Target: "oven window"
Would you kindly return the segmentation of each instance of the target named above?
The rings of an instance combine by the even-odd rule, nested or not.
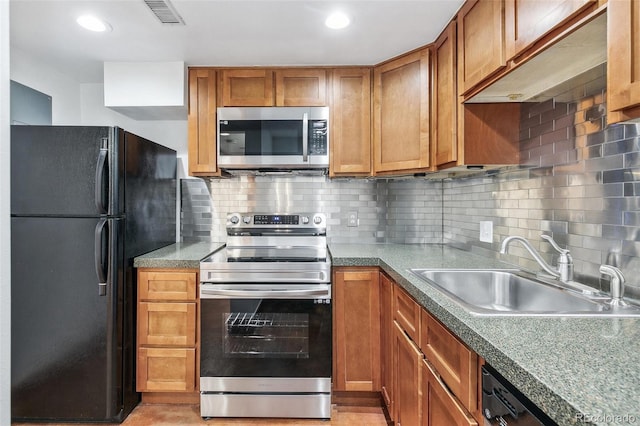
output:
[[[331,334],[332,328],[331,302],[327,300],[249,299],[201,299],[201,345],[200,368],[202,377],[331,377]]]
[[[225,357],[230,358],[240,357],[253,358],[309,358],[309,315],[302,313],[288,313],[284,312],[272,313],[238,312],[222,313],[222,320],[224,324],[223,344]]]

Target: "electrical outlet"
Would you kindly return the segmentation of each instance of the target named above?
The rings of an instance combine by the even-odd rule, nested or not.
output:
[[[352,211],[348,213],[348,221],[347,226],[350,227],[356,227],[359,225],[358,216],[358,212],[356,211]]]
[[[479,240],[482,242],[493,243],[493,222],[491,221],[480,221],[480,225]]]

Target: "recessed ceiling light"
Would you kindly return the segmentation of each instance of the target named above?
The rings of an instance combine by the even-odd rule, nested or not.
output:
[[[106,22],[92,15],[83,15],[78,17],[76,21],[79,25],[88,30],[96,32],[102,32],[111,31],[111,26]]]
[[[335,12],[328,16],[325,22],[326,26],[332,29],[341,29],[346,27],[350,24],[350,20],[348,16],[341,12]]]

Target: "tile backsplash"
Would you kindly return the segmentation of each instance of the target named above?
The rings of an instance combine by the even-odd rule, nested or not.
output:
[[[548,262],[555,264],[556,257],[551,246],[540,238],[540,234],[550,234],[561,246],[570,249],[575,265],[576,278],[594,287],[608,290],[608,284],[598,272],[600,264],[607,263],[620,267],[629,281],[627,294],[638,297],[640,288],[632,288],[640,271],[640,124],[628,123],[606,127],[604,93],[600,93],[569,103],[551,100],[523,105],[520,127],[521,167],[455,179],[433,180],[419,178],[403,179],[331,179],[324,177],[287,176],[241,176],[228,179],[182,179],[182,237],[184,241],[225,240],[225,215],[232,211],[324,211],[328,217],[328,239],[335,243],[445,243],[494,257],[498,257],[532,270],[540,269],[525,250],[517,244],[510,246],[509,255],[499,255],[500,243],[508,235],[520,235],[530,240]],[[479,242],[479,221],[493,221],[493,243]],[[358,212],[359,227],[347,227],[348,213]]]

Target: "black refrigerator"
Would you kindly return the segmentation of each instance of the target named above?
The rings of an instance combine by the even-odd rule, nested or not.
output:
[[[136,275],[133,266],[133,257],[176,242],[176,152],[116,127],[41,126],[11,126],[11,394],[12,420],[20,421],[121,422],[139,402],[139,394],[135,392]]]

